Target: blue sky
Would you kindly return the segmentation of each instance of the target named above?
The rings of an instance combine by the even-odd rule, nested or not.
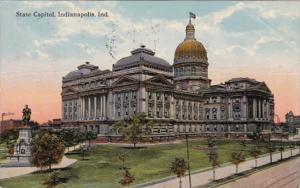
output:
[[[1,25],[1,50],[0,79],[3,98],[18,88],[26,89],[23,84],[25,79],[37,88],[46,84],[58,93],[47,97],[54,97],[58,105],[62,76],[73,70],[87,60],[103,69],[111,69],[113,63],[124,56],[128,56],[132,50],[143,44],[155,51],[156,55],[165,59],[172,65],[176,47],[184,39],[189,10],[198,16],[193,22],[196,29],[196,38],[204,44],[208,52],[209,64],[209,75],[214,85],[234,77],[245,76],[255,78],[268,84],[273,91],[278,101],[283,101],[287,97],[299,102],[300,98],[300,3],[295,1],[283,2],[274,1],[264,2],[209,1],[201,2],[196,1],[136,2],[125,1],[99,2],[68,1],[60,2],[51,1],[43,2],[36,1],[32,2],[19,1],[10,2],[4,1],[0,2]],[[108,11],[109,18],[48,18],[38,19],[33,17],[27,18],[20,18],[15,16],[17,11],[27,12],[62,11],[76,12],[95,11]],[[284,110],[292,109],[300,113],[299,105],[284,107]],[[112,52],[114,57],[110,56],[109,50],[105,45],[113,41]],[[283,89],[291,91],[292,95],[283,94]],[[278,108],[283,106],[285,102],[281,102]],[[15,83],[12,87],[11,83]]]

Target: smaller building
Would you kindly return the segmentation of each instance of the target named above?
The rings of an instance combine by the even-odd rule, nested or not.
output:
[[[38,126],[38,129],[60,129],[61,127],[61,119],[53,119],[51,120],[50,120],[46,123],[44,123]]]
[[[21,127],[22,127],[23,123],[22,120],[18,120],[10,119],[11,120],[7,120],[1,121],[0,130],[1,130],[0,133],[1,134],[11,130],[15,130]]]
[[[285,115],[286,121],[286,123],[288,127],[291,132],[295,132],[297,128],[298,130],[300,127],[300,115],[294,115],[292,111],[291,111],[289,112]]]

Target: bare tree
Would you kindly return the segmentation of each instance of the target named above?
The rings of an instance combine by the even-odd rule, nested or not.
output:
[[[183,159],[185,158],[174,158],[176,159],[172,162],[171,167],[171,171],[175,174],[176,174],[179,179],[179,188],[182,188],[182,179],[181,179],[184,175],[187,169],[187,165],[185,160]]]
[[[238,152],[237,154],[237,152],[233,152],[231,155],[231,161],[236,167],[236,175],[238,172],[238,168],[239,164],[245,161],[245,156],[242,152]]]

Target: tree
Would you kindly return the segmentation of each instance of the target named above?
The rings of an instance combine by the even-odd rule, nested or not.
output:
[[[8,146],[7,144],[8,153],[9,155],[13,155],[14,153],[15,144],[9,144]]]
[[[184,159],[185,158],[174,158],[176,159],[172,162],[171,167],[171,171],[175,174],[176,174],[179,179],[180,179],[179,184],[179,188],[183,187],[182,186],[182,182],[181,177],[183,177],[187,169],[187,165]]]
[[[294,144],[290,144],[289,147],[290,148],[291,158],[293,155],[292,151],[293,153],[293,149],[295,149],[295,145]]]
[[[261,152],[258,147],[259,146],[255,146],[250,149],[250,154],[255,160],[255,168],[257,168],[257,160],[258,156],[262,153]]]
[[[125,138],[125,140],[132,142],[135,149],[137,143],[141,141],[144,135],[146,135],[151,134],[153,123],[151,120],[146,119],[146,115],[145,113],[141,113],[141,114],[136,115],[131,118],[127,120],[118,121],[118,122],[113,125],[113,130],[117,132],[117,133],[121,133]]]
[[[4,132],[0,134],[0,143],[5,143],[6,141],[6,145],[11,145],[9,144],[15,143],[18,138],[18,133],[20,133],[16,130],[12,129],[7,131],[2,131]]]
[[[272,163],[273,162],[272,159],[272,153],[276,151],[276,149],[274,145],[273,143],[272,145],[271,141],[268,147],[268,151],[270,155],[270,162]]]
[[[279,160],[283,160],[283,153],[284,149],[285,149],[283,145],[280,145],[279,150],[281,155],[281,159]]]
[[[32,159],[31,161],[33,165],[39,167],[43,168],[48,166],[50,171],[53,164],[58,164],[62,159],[64,154],[64,150],[65,148],[63,142],[57,135],[53,133],[47,132],[48,133],[43,133],[37,136],[32,142],[32,146],[31,150],[32,154]]]
[[[92,140],[97,138],[97,134],[96,133],[92,131],[88,131],[87,133],[86,131],[85,137],[87,141],[88,139],[89,143],[89,148],[91,144],[91,140]]]
[[[43,183],[47,188],[51,188],[54,187],[59,184],[60,180],[60,173],[59,171],[55,171],[53,172],[49,175],[49,176]]]
[[[75,146],[82,143],[86,140],[86,134],[81,131],[77,129],[75,129],[74,131],[73,129],[74,138],[73,136],[72,144],[74,147],[75,150]]]
[[[121,179],[119,183],[124,186],[128,186],[135,180],[134,176],[130,173],[128,169],[123,170],[125,171],[123,175],[123,179]]]
[[[69,147],[73,146],[74,144],[75,135],[75,131],[71,129],[63,129],[60,133],[59,135],[65,146],[66,148],[67,146],[68,150],[69,152]]]
[[[215,180],[215,171],[216,167],[220,166],[220,164],[218,158],[218,154],[215,149],[209,149],[208,154],[209,162],[210,162],[213,169],[213,180]]]
[[[238,172],[238,168],[239,164],[245,161],[245,155],[241,152],[233,152],[231,155],[231,161],[236,167],[236,175]]]
[[[129,172],[129,168],[125,166],[125,163],[127,155],[125,154],[120,154],[118,157],[120,158],[118,159],[122,161],[122,167],[119,169],[124,170],[123,179],[120,180],[119,183],[124,186],[129,186],[135,179],[133,175]]]

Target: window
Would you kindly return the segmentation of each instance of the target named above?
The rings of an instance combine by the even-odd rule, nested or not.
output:
[[[192,75],[196,75],[196,67],[192,67],[191,71]]]
[[[159,102],[160,98],[160,93],[157,93],[157,99]]]
[[[217,97],[212,97],[213,103],[216,103],[217,101]]]

